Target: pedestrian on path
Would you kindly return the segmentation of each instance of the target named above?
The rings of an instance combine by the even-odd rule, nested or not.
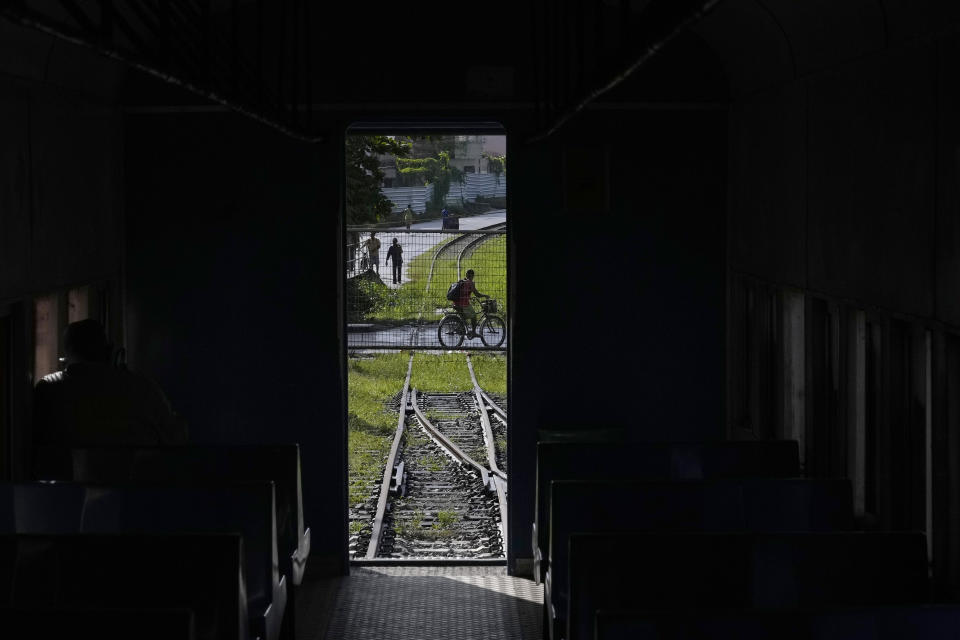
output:
[[[407,230],[410,230],[413,217],[413,211],[409,203],[403,213],[403,220],[405,224]]]
[[[403,250],[397,238],[393,238],[391,247],[388,249],[385,260],[385,264],[388,263],[393,259],[392,277],[393,284],[400,284],[402,271],[402,265],[403,261],[402,254]]]
[[[376,238],[376,232],[371,232],[369,239],[364,242],[364,246],[367,248],[370,264],[370,269],[379,273],[379,251],[381,244],[380,240]]]

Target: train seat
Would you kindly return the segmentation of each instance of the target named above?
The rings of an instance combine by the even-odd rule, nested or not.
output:
[[[192,610],[180,608],[136,609],[44,607],[26,606],[22,607],[0,607],[0,636],[12,638],[29,638],[33,640],[63,640],[67,638],[95,638],[103,640],[196,640],[195,617]]]
[[[549,589],[545,592],[544,606],[557,613],[550,618],[564,619],[564,599],[555,596],[566,593],[566,573],[569,538],[573,533],[686,532],[738,532],[843,531],[853,529],[852,489],[848,479],[832,479],[773,478],[760,479],[654,482],[553,481],[551,486],[549,540]]]
[[[195,486],[212,483],[216,484],[273,481],[276,489],[276,522],[280,569],[293,585],[300,585],[310,551],[310,529],[304,525],[302,500],[301,465],[299,447],[295,444],[275,445],[191,445],[160,447],[96,447],[76,448],[72,450],[73,477],[74,481],[107,484],[122,484],[127,483]]]
[[[48,609],[103,610],[184,609],[193,611],[197,640],[252,640],[248,620],[244,578],[244,559],[240,534],[154,534],[0,535],[0,607],[17,610]]]
[[[689,443],[566,442],[539,442],[537,446],[535,509],[532,536],[535,580],[541,580],[545,577],[549,535],[549,499],[550,483],[554,480],[620,480],[653,481],[764,477],[794,477],[799,475],[799,450],[796,441],[737,441]]]
[[[12,504],[14,517],[0,517],[0,532],[32,534],[113,533],[177,533],[236,532],[243,534],[246,571],[245,582],[252,631],[267,640],[278,638],[287,600],[287,580],[278,573],[276,542],[274,492],[272,482],[228,486],[174,487],[118,487],[62,483],[0,484],[0,503]],[[65,504],[64,496],[79,501],[81,517],[75,522],[64,522],[62,515],[45,508],[50,504]],[[206,568],[202,565],[196,569],[206,576]],[[22,512],[27,512],[28,519],[16,518]],[[59,525],[66,525],[61,531],[54,530]],[[71,514],[78,511],[71,505]]]
[[[653,640],[663,638],[682,638],[686,640],[714,640],[718,638],[736,638],[740,640],[856,640],[941,640],[958,637],[960,626],[960,605],[928,605],[838,608],[814,610],[768,611],[759,610],[682,612],[616,611],[597,611],[594,640]]]
[[[693,533],[573,534],[569,541],[568,598],[565,640],[582,640],[593,636],[595,612],[601,609],[626,608],[694,610],[708,608],[786,609],[924,603],[929,596],[925,535],[921,533],[885,533],[841,532],[835,533]]]

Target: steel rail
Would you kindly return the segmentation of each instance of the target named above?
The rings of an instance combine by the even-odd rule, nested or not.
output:
[[[489,408],[495,412],[506,425],[507,422],[507,413],[497,404],[493,400],[479,384],[474,371],[469,352],[466,356],[468,367],[474,388],[480,395],[487,404]]]
[[[497,494],[501,518],[501,536],[505,558],[507,556],[508,532],[507,475],[497,466],[492,430],[485,401],[501,416],[506,424],[506,415],[500,407],[494,403],[480,386],[475,374],[470,354],[468,352],[466,359],[474,389],[474,393],[483,429],[488,459],[494,476],[492,480]]]
[[[503,480],[507,480],[507,475],[498,466],[496,459],[496,453],[495,442],[489,417],[487,413],[487,408],[482,393],[475,375],[471,359],[469,353],[466,356],[467,365],[474,385],[473,392],[477,405],[477,409],[480,417],[483,434],[486,447],[487,459],[491,472]]]
[[[407,399],[412,371],[413,353],[411,353],[406,376],[401,395],[398,422],[395,435],[385,467],[370,541],[366,555],[366,559],[371,560],[376,558],[384,528],[384,522],[389,496],[390,485],[400,447],[405,425],[408,404]],[[402,478],[398,478],[398,484],[402,482]]]
[[[508,490],[506,475],[496,467],[495,459],[492,463],[492,472],[468,456],[434,426],[420,410],[417,401],[417,389],[411,391],[413,409],[417,417],[421,422],[425,430],[447,453],[457,461],[472,467],[480,473],[482,481],[485,487],[497,495],[501,521],[501,539],[505,558],[507,554],[508,520],[507,494]],[[486,415],[481,409],[481,416]],[[489,430],[489,421],[486,426]]]
[[[417,391],[414,387],[411,391],[411,403],[415,414],[427,433],[444,451],[458,463],[471,467],[481,475],[484,486],[493,489],[490,483],[490,471],[465,453],[451,440],[444,435],[437,427],[433,425],[423,412],[419,408],[417,400]]]

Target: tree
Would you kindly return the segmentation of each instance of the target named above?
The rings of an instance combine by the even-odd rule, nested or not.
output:
[[[406,177],[414,176],[422,179],[424,183],[433,185],[433,193],[427,204],[427,209],[436,210],[443,208],[452,181],[455,180],[459,182],[463,180],[463,171],[449,164],[450,154],[446,151],[439,151],[436,157],[418,158],[411,159],[405,158],[397,158],[398,173]]]
[[[348,224],[376,223],[391,213],[394,204],[380,192],[380,188],[384,175],[380,167],[379,155],[389,154],[399,158],[406,157],[410,150],[410,143],[403,139],[379,135],[347,135],[345,149],[346,159],[346,208]]]
[[[494,174],[496,182],[499,186],[500,182],[500,176],[506,173],[506,156],[491,154],[487,152],[483,152],[482,157],[488,160],[488,171]]]

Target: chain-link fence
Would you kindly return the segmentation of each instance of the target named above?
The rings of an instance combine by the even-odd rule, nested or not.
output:
[[[507,345],[507,305],[506,232],[502,229],[474,231],[403,231],[351,228],[347,233],[346,260],[346,306],[349,349],[434,349],[505,350]]]

